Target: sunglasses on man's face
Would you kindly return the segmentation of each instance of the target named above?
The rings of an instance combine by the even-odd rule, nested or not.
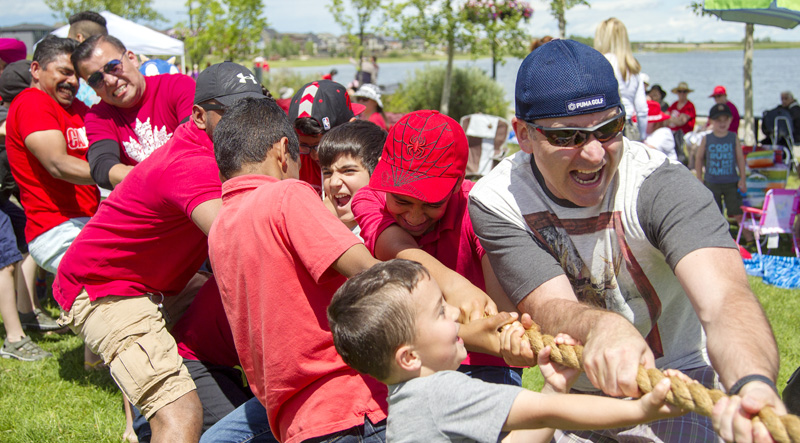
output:
[[[544,136],[551,145],[559,147],[566,147],[568,146],[578,148],[586,144],[590,136],[593,136],[602,143],[608,142],[616,137],[622,132],[625,122],[625,116],[624,112],[620,112],[619,114],[611,118],[592,127],[582,128],[561,127],[557,128],[548,127],[544,127],[531,122],[526,122]]]
[[[124,56],[124,52],[120,57],[120,59],[112,60],[108,62],[99,70],[90,75],[87,80],[87,84],[94,89],[98,89],[103,83],[105,74],[117,75],[121,73],[122,69],[122,59]]]
[[[300,154],[304,155],[308,155],[312,153],[312,152],[316,152],[318,148],[318,145],[309,145],[304,143],[300,143],[299,146],[299,150]]]

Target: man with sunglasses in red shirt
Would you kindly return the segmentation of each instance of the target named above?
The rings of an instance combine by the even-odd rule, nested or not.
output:
[[[715,430],[727,440],[745,438],[764,439],[765,427],[751,424],[749,418],[767,404],[785,412],[773,384],[778,372],[778,351],[768,322],[748,283],[742,261],[711,196],[686,168],[640,143],[623,138],[624,117],[612,66],[594,49],[570,40],[555,40],[533,51],[522,63],[516,80],[516,117],[512,120],[522,151],[505,160],[475,186],[470,195],[470,212],[475,230],[507,295],[523,314],[523,325],[531,324],[528,315],[548,333],[564,332],[584,342],[583,362],[587,373],[574,386],[579,391],[602,391],[609,396],[641,396],[636,380],[638,366],[679,369],[711,388],[716,384],[716,373],[727,391],[741,396],[717,403],[713,420],[694,414],[615,431],[556,431],[556,441],[620,440],[637,437],[649,441],[715,441]],[[510,364],[533,366],[535,361],[529,345],[520,341],[522,327],[518,329],[517,340],[504,345],[503,353]]]
[[[121,41],[111,35],[95,35],[83,42],[71,56],[76,71],[95,91],[102,101],[91,108],[86,117],[86,130],[90,145],[88,156],[93,179],[102,187],[112,189],[122,181],[132,168],[168,141],[179,124],[188,120],[192,112],[195,84],[191,78],[182,74],[168,74],[146,77],[138,69],[138,60],[134,53],[126,49]]]

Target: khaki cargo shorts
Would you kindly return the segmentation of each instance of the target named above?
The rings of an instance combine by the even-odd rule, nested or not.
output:
[[[102,357],[119,387],[148,420],[160,409],[195,389],[195,385],[178,352],[176,342],[166,328],[165,322],[156,303],[147,296],[128,297],[110,296],[91,302],[84,289],[78,296],[69,312],[63,312],[58,323],[68,326],[81,338],[91,350]]]

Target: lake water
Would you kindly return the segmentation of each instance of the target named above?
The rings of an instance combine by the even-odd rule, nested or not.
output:
[[[706,115],[714,100],[708,97],[716,85],[726,86],[729,98],[744,114],[743,63],[743,51],[698,51],[679,53],[636,53],[644,71],[651,77],[651,84],[660,84],[668,93],[667,102],[677,100],[677,95],[668,92],[681,81],[686,81],[694,91],[689,97],[701,115]],[[800,49],[754,50],[753,71],[754,112],[757,117],[764,111],[778,106],[780,91],[789,90],[800,98]],[[391,63],[389,59],[379,60],[380,69],[378,84],[389,86],[405,82],[414,71],[429,64],[444,64],[444,62],[411,62]],[[506,98],[513,108],[513,97],[516,75],[521,59],[507,59],[505,65],[497,65],[497,79],[506,91]],[[355,66],[347,64],[322,67],[292,68],[297,71],[306,74],[327,72],[331,68],[336,68],[338,72],[334,79],[343,84],[349,83],[355,74]],[[456,60],[456,66],[476,66],[486,72],[491,73],[490,59]]]

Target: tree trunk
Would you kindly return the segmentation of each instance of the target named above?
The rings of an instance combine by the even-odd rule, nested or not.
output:
[[[449,103],[451,91],[452,71],[455,47],[455,29],[451,26],[448,31],[447,60],[441,100],[439,109],[442,114],[449,114]]]
[[[559,35],[560,39],[566,39],[566,14],[567,6],[565,0],[557,0],[560,4],[558,19]]]
[[[751,23],[747,23],[746,26],[744,52],[744,58],[743,69],[745,101],[744,108],[744,144],[747,146],[754,146],[756,141],[756,135],[754,131],[753,96],[752,75],[752,67],[754,43],[753,35],[755,26]]]
[[[498,61],[497,58],[497,45],[496,36],[491,35],[491,47],[492,69],[492,79],[496,81],[496,66]]]

